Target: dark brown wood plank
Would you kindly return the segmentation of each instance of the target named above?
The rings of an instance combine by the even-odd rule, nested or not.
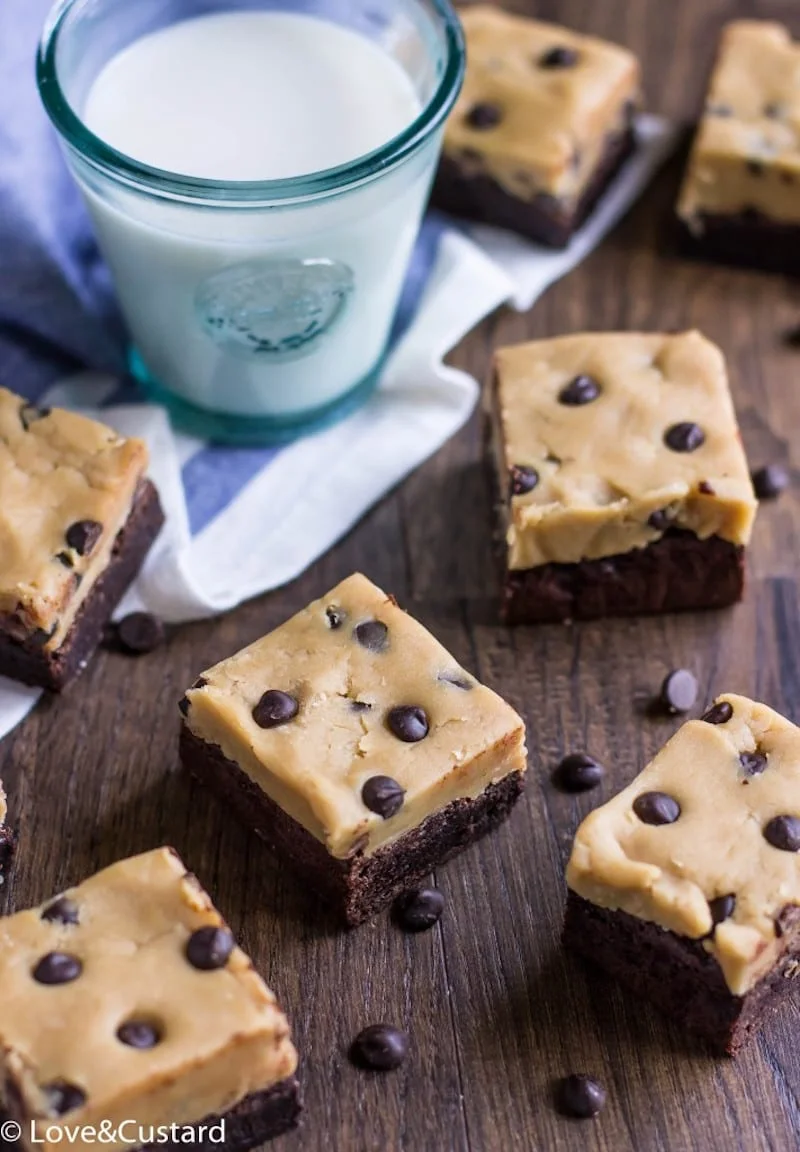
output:
[[[308,1111],[302,1133],[275,1143],[275,1150],[358,1152],[658,1152],[721,1152],[794,1149],[800,1129],[800,1005],[794,1004],[737,1063],[711,1060],[683,1039],[678,1029],[562,953],[558,944],[565,863],[581,816],[628,782],[678,724],[648,717],[645,704],[670,666],[689,665],[699,677],[705,699],[724,689],[754,694],[800,721],[800,616],[797,611],[800,504],[796,491],[762,511],[755,535],[747,600],[733,612],[694,617],[608,622],[579,627],[505,630],[493,622],[497,583],[491,552],[492,497],[484,466],[481,420],[477,417],[300,581],[216,621],[178,629],[166,649],[136,661],[104,652],[64,699],[47,700],[0,748],[0,768],[21,842],[17,869],[2,896],[2,910],[26,906],[124,855],[163,843],[173,843],[208,887],[290,1013],[300,1051]],[[528,722],[531,768],[527,795],[506,828],[436,875],[449,903],[441,926],[419,937],[405,937],[385,917],[349,935],[336,932],[323,912],[306,902],[265,850],[181,772],[176,755],[177,699],[199,671],[263,633],[356,568],[393,591],[468,665],[520,709]],[[754,464],[780,459],[800,477],[791,435],[800,422],[799,355],[780,344],[781,332],[800,318],[800,288],[779,278],[688,263],[671,250],[669,219],[681,171],[677,160],[603,246],[525,316],[502,310],[465,339],[451,360],[485,381],[495,345],[582,329],[700,327],[727,351],[746,444]],[[790,0],[515,0],[507,6],[617,39],[642,54],[650,106],[688,122],[698,109],[720,26],[735,15],[783,18],[800,34],[800,12]],[[406,1067],[392,1076],[367,1076],[348,1065],[346,1048],[358,1028],[381,1018],[409,1027],[414,1045]],[[609,1090],[609,1108],[595,1123],[573,1124],[556,1116],[549,1097],[553,1077],[578,1068],[601,1076]],[[556,793],[548,777],[562,753],[586,746],[610,768],[599,792],[575,799]]]

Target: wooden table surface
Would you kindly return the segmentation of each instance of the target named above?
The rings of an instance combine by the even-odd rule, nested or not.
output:
[[[800,721],[799,500],[795,492],[761,510],[751,552],[746,602],[731,612],[511,631],[492,623],[497,590],[490,554],[491,510],[477,415],[465,430],[368,516],[348,538],[290,587],[244,606],[221,620],[180,628],[166,648],[138,660],[103,652],[65,699],[46,700],[1,746],[0,767],[21,841],[16,871],[3,897],[3,910],[29,905],[123,856],[166,843],[175,845],[208,888],[290,1014],[299,1051],[307,1111],[301,1131],[272,1145],[276,1152],[568,1152],[788,1150],[800,1147],[800,1003],[790,1006],[736,1062],[714,1060],[687,1042],[678,1028],[560,951],[564,869],[575,827],[588,811],[627,783],[678,724],[646,715],[647,698],[672,666],[694,669],[705,701],[723,689],[751,694]],[[347,935],[335,932],[324,912],[307,903],[261,845],[182,772],[176,756],[177,700],[199,671],[259,636],[357,568],[396,594],[466,665],[523,713],[529,726],[530,770],[526,796],[505,828],[436,874],[448,902],[441,925],[417,937],[403,935],[384,917]],[[470,335],[452,358],[483,380],[493,346],[584,329],[672,329],[697,326],[724,348],[751,464],[791,460],[789,434],[800,424],[799,353],[782,346],[781,333],[799,319],[800,290],[781,278],[690,264],[669,251],[668,222],[681,167],[675,163],[603,246],[525,316],[502,311]],[[624,42],[642,56],[649,107],[688,120],[697,111],[719,27],[731,16],[779,17],[800,28],[798,0],[520,0],[509,6]],[[346,1059],[347,1043],[362,1026],[384,1019],[411,1031],[412,1053],[400,1071],[378,1077],[355,1070]],[[608,1108],[595,1122],[572,1122],[556,1116],[549,1097],[553,1078],[580,1069],[599,1077],[608,1088]],[[561,755],[586,747],[610,769],[601,789],[576,799],[555,792],[549,774]]]

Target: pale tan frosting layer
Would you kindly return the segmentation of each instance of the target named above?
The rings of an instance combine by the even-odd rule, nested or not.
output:
[[[724,30],[704,112],[693,147],[679,201],[678,214],[699,234],[703,229],[703,214],[732,215],[752,208],[777,221],[800,222],[800,46],[780,24],[761,21],[740,21],[729,24]]]
[[[800,904],[800,854],[774,847],[763,835],[766,824],[780,814],[800,817],[800,729],[764,705],[736,695],[722,695],[718,701],[730,704],[733,714],[727,722],[714,724],[699,719],[686,723],[627,789],[585,818],[577,833],[567,872],[568,887],[594,904],[624,911],[691,939],[704,939],[704,947],[717,959],[731,992],[743,996],[774,964],[782,948],[775,922],[786,907]],[[632,804],[641,793],[664,792],[680,804],[680,815],[674,823],[654,826],[640,821]],[[727,895],[736,898],[732,914],[714,927],[708,901]],[[766,768],[750,775],[739,760],[742,752],[766,754]]]
[[[464,87],[446,128],[445,151],[472,173],[486,172],[514,196],[528,200],[543,192],[568,204],[577,200],[591,179],[605,150],[607,138],[627,127],[640,97],[640,69],[637,59],[625,48],[560,27],[512,15],[490,6],[474,6],[460,11],[467,41],[468,61]],[[472,108],[485,103],[499,109],[500,122],[492,128],[477,128],[469,122]],[[540,62],[551,49],[566,49],[576,54],[575,62],[565,67],[543,67]]]
[[[206,685],[189,691],[188,726],[197,737],[217,746],[290,815],[340,859],[358,849],[368,853],[393,840],[454,799],[479,795],[489,784],[526,767],[523,721],[507,703],[462,670],[439,642],[362,574],[355,574],[261,640],[202,674]],[[391,776],[406,791],[402,808],[387,820],[368,810],[361,797],[363,784],[373,776]],[[255,723],[251,710],[268,689],[291,693],[300,704],[296,717],[282,726],[264,730]],[[417,743],[404,743],[386,726],[389,710],[404,705],[421,706],[429,718],[429,734]],[[370,651],[357,641],[354,630],[361,623],[375,620],[387,626],[385,651]],[[331,628],[330,608],[342,622]]]
[[[294,1073],[297,1061],[285,1015],[243,951],[236,947],[223,968],[204,972],[190,965],[184,952],[191,933],[202,926],[224,923],[208,897],[171,849],[160,849],[114,864],[67,893],[78,908],[78,925],[42,920],[40,907],[0,919],[0,980],[4,1006],[0,1018],[0,1065],[3,1080],[17,1091],[28,1116],[53,1124],[89,1126],[108,1120],[115,1127],[125,1120],[144,1125],[188,1124],[227,1109],[253,1091],[264,1089]],[[82,961],[82,974],[70,983],[48,986],[35,981],[30,973],[42,956],[53,951],[65,951]],[[49,1112],[43,1086],[63,1080],[83,1090],[86,1102],[60,1118]],[[120,1025],[133,1018],[158,1025],[163,1037],[155,1047],[143,1051],[120,1042],[115,1035]],[[45,1152],[66,1146],[65,1138],[36,1146]],[[96,1145],[78,1142],[68,1146],[88,1150]],[[125,1146],[124,1140],[104,1144],[111,1149]]]
[[[114,541],[130,510],[134,495],[148,463],[147,446],[140,440],[123,438],[102,423],[56,408],[43,415],[9,390],[0,389],[0,610],[5,627],[21,638],[40,629],[51,635],[48,647],[56,647],[70,625],[78,606],[107,565]],[[102,524],[102,532],[83,556],[66,542],[69,527],[83,520]]]
[[[674,335],[631,333],[587,333],[507,347],[496,352],[495,433],[500,472],[507,480],[513,467],[533,468],[539,479],[533,490],[516,496],[507,491],[509,568],[528,569],[550,562],[572,563],[624,553],[659,539],[668,526],[690,530],[702,538],[717,535],[740,546],[748,543],[757,505],[737,425],[722,352],[696,331]],[[692,452],[675,452],[664,443],[668,428],[686,422],[698,424],[706,440]],[[582,374],[597,383],[601,394],[590,403],[572,407],[559,401],[561,390]],[[650,523],[653,513],[665,513],[664,519]]]

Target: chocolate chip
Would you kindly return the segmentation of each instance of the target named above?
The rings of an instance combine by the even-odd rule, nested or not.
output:
[[[359,713],[371,710],[372,708],[372,704],[368,702],[359,700],[350,700],[350,707],[353,712]]]
[[[86,1093],[78,1086],[64,1080],[56,1080],[42,1086],[42,1092],[45,1098],[47,1111],[58,1116],[61,1116],[82,1106],[86,1100]]]
[[[84,520],[73,523],[66,532],[66,541],[69,547],[73,549],[81,556],[89,554],[101,538],[103,531],[102,523],[92,520]]]
[[[421,706],[413,705],[404,705],[392,708],[387,717],[387,724],[392,733],[400,740],[406,743],[415,743],[421,741],[429,734],[429,722],[427,714]]]
[[[783,851],[794,852],[800,851],[800,818],[789,815],[780,815],[770,820],[764,828],[763,833],[766,840],[774,847]]]
[[[45,907],[41,913],[41,919],[47,922],[55,922],[67,925],[75,925],[79,923],[79,911],[78,906],[73,900],[66,896],[60,896]]]
[[[537,485],[539,481],[539,476],[537,471],[529,467],[518,465],[513,465],[510,469],[510,479],[511,491],[514,496],[518,496],[526,494],[534,489]]]
[[[741,766],[746,775],[751,776],[759,775],[764,772],[767,767],[767,756],[759,752],[743,752],[739,758]]]
[[[701,480],[698,485],[698,490],[701,494],[713,496],[716,494],[712,485],[707,480]]]
[[[178,705],[179,709],[183,716],[188,716],[190,709],[190,702],[187,696],[185,695],[179,700]]]
[[[556,1087],[556,1103],[559,1111],[570,1118],[587,1119],[597,1116],[606,1104],[606,1091],[599,1082],[584,1074],[571,1074],[560,1080]]]
[[[547,69],[555,69],[573,67],[578,63],[579,55],[577,51],[573,48],[565,46],[555,46],[547,51],[539,58],[538,63],[540,67]]]
[[[689,453],[698,449],[705,443],[705,435],[702,429],[696,424],[692,422],[682,422],[669,427],[664,436],[664,443],[674,452]]]
[[[733,714],[733,709],[731,704],[725,700],[712,705],[700,718],[706,722],[714,725],[727,723],[731,718]]]
[[[130,1020],[121,1025],[116,1034],[119,1040],[130,1047],[143,1050],[150,1049],[156,1046],[161,1038],[160,1032],[150,1024],[144,1021],[136,1020]]]
[[[340,609],[336,607],[330,606],[325,609],[329,627],[333,630],[339,629],[343,624],[346,618],[346,614]]]
[[[762,467],[752,473],[752,481],[756,495],[759,500],[767,500],[776,498],[788,487],[790,480],[787,470],[780,465],[773,464]]]
[[[65,567],[69,569],[74,568],[74,561],[69,552],[63,551],[56,554],[55,559],[61,563]]]
[[[677,820],[682,812],[680,806],[674,798],[667,794],[656,791],[640,794],[633,803],[633,810],[637,817],[644,823],[657,826],[671,824]]]
[[[661,686],[660,699],[665,709],[672,714],[682,714],[691,710],[697,701],[698,687],[695,676],[688,669],[677,669],[670,672],[665,678]]]
[[[600,395],[602,390],[599,384],[589,375],[580,375],[576,377],[559,392],[558,399],[562,405],[571,406],[583,406],[597,399]]]
[[[375,776],[366,780],[362,788],[361,797],[364,804],[369,810],[376,813],[384,819],[388,819],[398,812],[403,806],[405,792],[397,781],[390,777],[384,776]]]
[[[586,753],[572,753],[562,759],[553,775],[553,782],[564,791],[570,793],[577,793],[589,790],[597,786],[605,776],[605,769],[598,761]]]
[[[772,119],[779,119],[783,118],[785,111],[784,106],[778,103],[773,102],[765,105],[763,111],[765,117]]]
[[[764,164],[759,160],[753,159],[749,159],[746,164],[747,170],[751,175],[759,177],[763,175],[764,171]]]
[[[444,897],[440,890],[433,888],[420,888],[405,893],[396,900],[394,907],[395,920],[405,931],[414,933],[428,930],[438,922],[444,910]]]
[[[204,971],[209,971],[224,968],[235,946],[233,936],[227,927],[207,925],[193,932],[186,945],[186,956],[189,962],[194,968]]]
[[[297,716],[299,709],[299,703],[295,697],[285,692],[273,689],[265,692],[252,710],[253,719],[258,726],[264,729],[269,729],[277,727],[289,722]]]
[[[486,102],[482,102],[474,105],[467,114],[466,121],[471,128],[482,131],[491,129],[499,125],[503,118],[502,110],[497,105]]]
[[[50,415],[51,409],[47,407],[38,407],[34,404],[24,403],[20,410],[20,420],[24,430],[28,431],[31,425],[37,421],[45,418]]]
[[[382,621],[372,619],[358,624],[354,630],[354,635],[358,643],[367,650],[378,653],[386,650],[389,644],[388,633],[388,628]]]
[[[656,531],[662,532],[667,531],[671,524],[671,521],[665,510],[655,510],[648,518],[647,524]]]
[[[475,684],[465,676],[459,672],[441,672],[438,677],[439,681],[449,684],[458,689],[465,692],[473,690]]]
[[[386,1024],[376,1024],[366,1028],[357,1035],[351,1046],[350,1055],[353,1062],[364,1068],[377,1071],[387,1071],[396,1069],[402,1064],[407,1055],[409,1043],[407,1033],[393,1026]]]
[[[706,113],[709,115],[721,117],[729,117],[733,115],[733,110],[729,105],[719,103],[715,104],[710,104],[706,106]]]
[[[192,689],[197,690],[204,688],[209,682],[207,678],[203,676],[199,676],[192,685]]]
[[[54,951],[47,954],[40,959],[32,971],[33,978],[39,983],[46,985],[58,985],[72,982],[80,976],[82,971],[82,962],[76,957],[67,953]]]
[[[165,631],[163,623],[155,616],[146,612],[135,612],[126,616],[116,624],[116,633],[118,641],[123,650],[132,655],[139,655],[149,653],[164,643],[165,639]]]
[[[714,927],[715,926],[730,918],[735,910],[736,900],[735,895],[731,894],[727,894],[713,899],[709,901],[709,909]]]

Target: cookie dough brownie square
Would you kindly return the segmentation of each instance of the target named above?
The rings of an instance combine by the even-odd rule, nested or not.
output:
[[[432,869],[504,821],[521,793],[526,763],[523,722],[510,706],[464,671],[432,636],[364,576],[355,574],[260,641],[205,672],[182,700],[181,756],[188,769],[210,786],[307,886],[331,903],[347,925],[356,925],[381,909],[403,890],[420,882]]]
[[[721,351],[695,331],[681,334],[587,333],[509,347],[497,351],[492,415],[494,455],[499,485],[506,571],[502,610],[507,623],[519,624],[721,607],[741,599],[744,577],[744,550],[751,533],[756,501],[737,425]]]
[[[723,33],[702,119],[698,128],[678,204],[678,212],[689,248],[699,255],[727,262],[792,273],[800,273],[800,92],[796,79],[800,70],[800,44],[779,24],[762,21],[740,21],[729,24]]]
[[[134,578],[164,520],[156,490],[145,474],[149,456],[143,441],[122,437],[101,423],[64,410],[37,408],[9,391],[0,388],[0,675],[59,691],[83,669],[96,648],[116,603]]]
[[[240,1152],[295,1126],[299,1108],[295,1053],[285,1016],[201,887],[172,850],[164,848],[119,862],[40,907],[4,918],[0,932],[0,978],[5,1004],[0,1019],[0,1102],[7,1117],[20,1123],[22,1148],[53,1152],[68,1143],[61,1126],[102,1129],[111,1136],[100,1141],[108,1149],[223,1145],[208,1134],[209,1126],[224,1124],[224,1147]],[[78,1140],[71,1146],[87,1150],[95,1144]]]
[[[769,1015],[796,993],[800,962],[800,729],[768,707],[740,696],[724,695],[700,719],[686,723],[629,787],[585,819],[578,830],[567,871],[568,897],[564,942],[621,981],[633,994],[647,999],[720,1052],[735,1054]]]
[[[434,202],[446,211],[511,230],[550,247],[563,248],[586,219],[635,146],[634,116],[640,103],[640,68],[635,56],[621,47],[553,25],[507,14],[494,7],[476,6],[461,12],[469,58],[463,91],[446,128],[443,156],[434,191]]]

